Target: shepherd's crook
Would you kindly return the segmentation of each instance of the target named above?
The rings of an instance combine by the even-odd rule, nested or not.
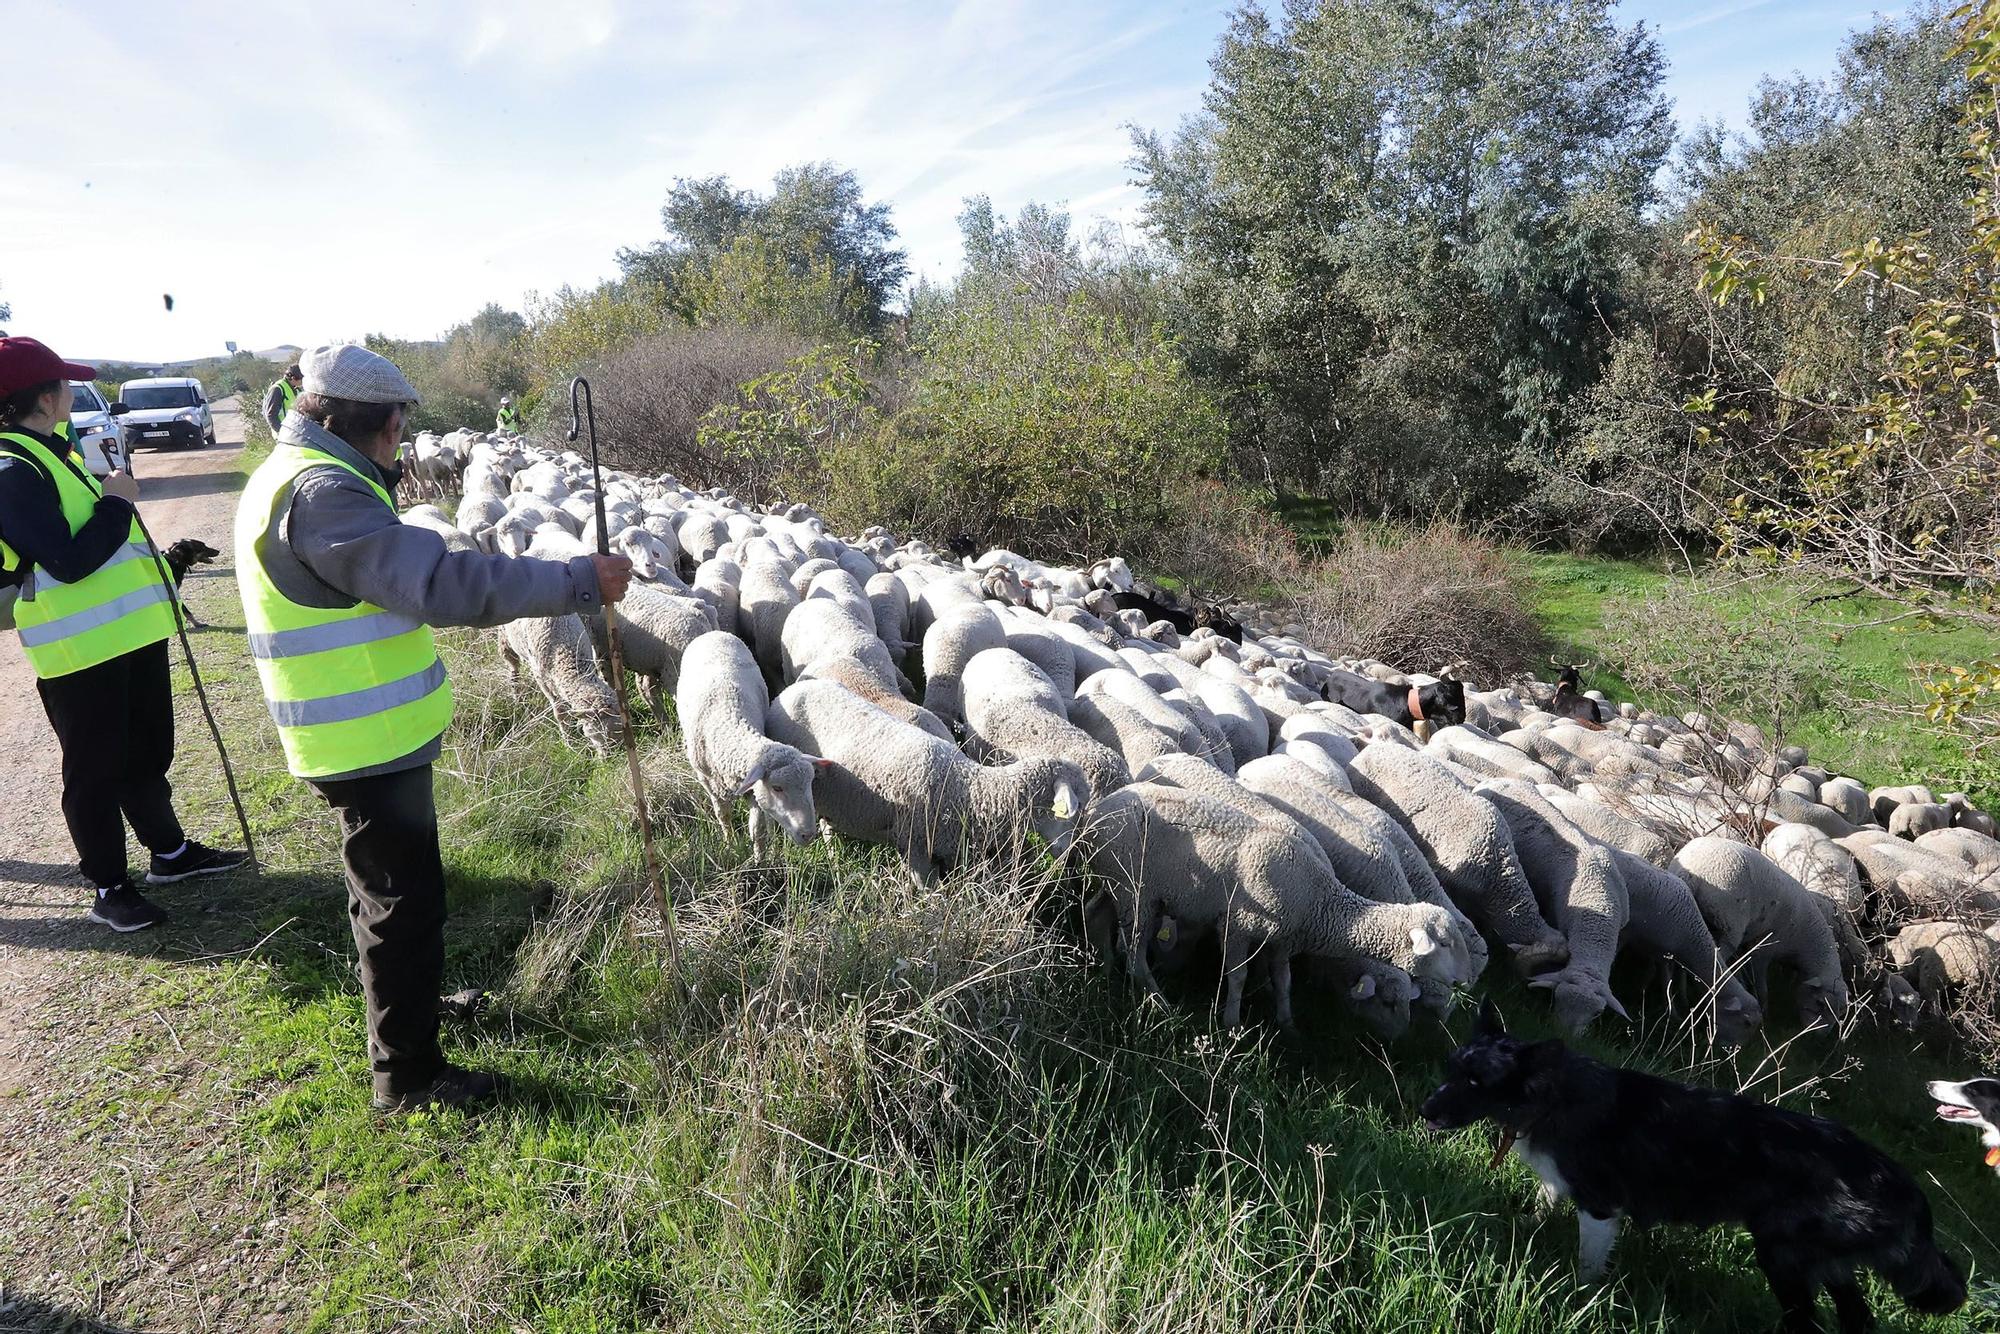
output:
[[[157,546],[134,505],[134,517],[160,576],[172,597],[176,631],[193,683],[200,707],[215,745],[224,775],[227,788],[243,839],[249,868],[253,874],[260,870],[257,854],[222,735],[211,708],[186,631],[187,616],[178,590]]]
[[[601,604],[612,671],[612,684],[617,698],[629,778],[640,832],[646,870],[661,916],[670,972],[678,986],[681,974],[674,914],[658,860],[630,711],[618,623],[612,603],[607,598]],[[580,428],[587,423],[593,481],[599,555],[610,555],[592,395],[587,379],[575,376],[570,387],[572,419],[567,438],[572,444],[578,440]]]

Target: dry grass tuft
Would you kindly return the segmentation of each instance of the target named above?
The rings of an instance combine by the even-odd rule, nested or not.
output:
[[[1498,681],[1535,665],[1544,653],[1545,638],[1531,611],[1527,577],[1506,553],[1485,539],[1450,523],[1437,521],[1422,527],[1376,531],[1348,530],[1325,557],[1305,564],[1281,584],[1289,618],[1305,627],[1307,641],[1336,653],[1377,658],[1406,670],[1436,672],[1449,666],[1476,680]]]

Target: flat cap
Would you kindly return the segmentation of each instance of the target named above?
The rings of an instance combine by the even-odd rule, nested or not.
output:
[[[302,391],[356,402],[375,403],[420,403],[420,396],[403,374],[391,361],[356,343],[318,346],[302,356],[299,363],[303,374]]]

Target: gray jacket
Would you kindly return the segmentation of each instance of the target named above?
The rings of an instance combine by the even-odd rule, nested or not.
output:
[[[437,532],[403,523],[364,482],[344,469],[328,465],[305,470],[274,505],[273,518],[259,544],[263,567],[281,594],[300,605],[324,608],[346,607],[363,600],[437,626],[492,626],[520,618],[596,612],[600,602],[595,567],[588,556],[563,562],[448,550]],[[309,447],[337,458],[387,487],[383,473],[357,450],[310,420],[291,413],[285,420],[279,442]],[[441,739],[433,738],[398,760],[317,781],[353,778],[417,767],[438,757]]]

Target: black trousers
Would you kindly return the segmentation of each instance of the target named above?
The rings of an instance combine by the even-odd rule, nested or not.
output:
[[[310,781],[310,785],[338,813],[343,829],[342,854],[349,894],[349,914],[366,1004],[369,1051],[375,1094],[391,1096],[418,1091],[433,1080],[445,1064],[438,1042],[438,1007],[444,972],[445,891],[430,764],[363,778]]]
[[[174,712],[165,640],[71,674],[36,681],[44,708],[62,749],[62,810],[84,875],[95,887],[115,886],[127,877],[125,822],[129,822],[140,843],[156,853],[171,853],[185,838],[172,804],[168,770],[174,754]]]

